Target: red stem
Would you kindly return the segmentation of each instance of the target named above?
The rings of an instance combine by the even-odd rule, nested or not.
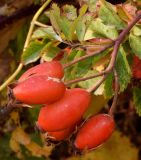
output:
[[[92,54],[83,56],[79,58],[64,65],[64,69],[68,68],[69,67],[74,64],[84,60],[90,57],[95,56],[99,54],[100,54],[107,49],[112,47],[114,45],[114,41],[113,43],[100,49],[99,51],[95,52]]]
[[[95,86],[87,90],[88,92],[92,92],[96,91],[99,87],[105,80],[107,76],[103,76],[102,79],[101,79],[94,85]]]
[[[71,84],[86,80],[94,78],[100,76],[108,74],[112,71],[115,65],[116,59],[120,45],[123,41],[125,37],[136,23],[141,19],[141,11],[139,11],[136,17],[128,24],[127,28],[126,28],[121,32],[119,36],[115,41],[115,43],[111,44],[111,46],[108,46],[104,47],[102,50],[102,51],[98,51],[97,54],[99,54],[103,51],[105,47],[105,50],[108,48],[114,45],[113,51],[111,55],[111,59],[109,64],[107,68],[103,71],[97,74],[91,76],[80,78],[75,79],[64,83],[67,85],[71,85]],[[89,55],[81,57],[80,58],[73,61],[65,65],[64,68],[68,67],[78,62],[87,58],[95,55],[96,54],[93,54]]]
[[[109,115],[113,116],[117,103],[118,97],[119,87],[118,76],[116,70],[114,69],[115,85],[115,92],[113,102],[109,111]]]

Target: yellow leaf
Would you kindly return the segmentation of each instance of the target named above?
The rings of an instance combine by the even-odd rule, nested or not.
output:
[[[50,153],[50,149],[53,149],[50,147],[42,147],[37,144],[38,143],[32,142],[31,143],[25,146],[31,153],[32,155],[38,157],[42,157],[43,156],[48,157],[48,156]]]
[[[16,142],[12,137],[10,140],[10,145],[11,149],[15,152],[19,152],[20,150],[20,146],[18,142]]]
[[[31,140],[28,134],[24,132],[24,130],[22,128],[18,127],[13,131],[12,136],[12,138],[19,143],[23,145],[26,145],[30,143],[31,141]]]
[[[12,113],[11,111],[10,117],[11,115],[11,120],[13,120],[15,124],[20,124],[19,121],[20,117],[19,119],[19,113],[15,111],[13,111]]]
[[[15,152],[18,158],[21,159],[23,158],[23,156],[21,152],[20,144],[17,142],[12,138],[10,140],[10,148],[11,148],[13,152]]]

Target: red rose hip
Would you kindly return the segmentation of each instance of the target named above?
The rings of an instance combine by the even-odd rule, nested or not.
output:
[[[95,116],[94,116],[89,119],[82,127],[79,131],[76,137],[74,144],[77,149],[82,150],[87,149],[91,149],[97,147],[103,143],[107,140],[108,140],[110,136],[111,136],[113,132],[115,127],[115,123],[113,119],[110,115],[106,114],[100,114]]]
[[[69,137],[75,128],[75,125],[74,125],[70,127],[60,131],[52,132],[48,132],[48,139],[55,141],[60,141],[65,139]]]
[[[16,99],[24,103],[31,104],[46,104],[54,102],[58,100],[64,95],[65,91],[65,87],[63,82],[62,82],[58,79],[45,76],[33,76],[35,77],[31,77],[24,81],[20,83],[13,89],[13,93]]]
[[[49,77],[57,78],[61,79],[64,75],[63,67],[62,67],[61,63],[60,63],[57,61],[53,61],[49,62],[46,62],[35,66],[29,69],[20,77],[18,81],[21,82],[25,80],[30,77],[35,76],[45,75]]]
[[[133,57],[133,62],[132,67],[133,77],[137,79],[141,79],[141,60],[136,56]]]
[[[39,127],[46,131],[50,131],[52,132],[62,130],[67,128],[71,126],[80,120],[82,116],[88,107],[90,102],[90,92],[89,94],[86,90],[78,88],[76,88],[74,89],[66,90],[65,95],[58,101],[54,103],[41,108],[38,118],[38,123]]]
[[[76,123],[69,127],[63,130],[58,131],[54,132],[47,132],[47,135],[49,140],[58,141],[64,140],[71,136],[71,135],[73,132],[74,130],[75,132],[76,127],[81,123],[82,119],[80,120]]]

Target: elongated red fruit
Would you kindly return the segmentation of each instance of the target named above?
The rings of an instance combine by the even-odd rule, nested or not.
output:
[[[132,67],[133,77],[137,79],[141,79],[141,60],[136,56],[134,56],[133,59],[133,63]]]
[[[52,132],[62,130],[71,126],[80,120],[82,116],[88,107],[90,102],[90,95],[86,90],[78,88],[74,88],[76,89],[71,89],[66,91],[64,97],[63,97],[58,101],[54,103],[41,108],[38,119],[38,124],[43,130]]]
[[[94,116],[89,119],[82,127],[79,131],[76,137],[74,144],[76,148],[82,150],[87,149],[91,149],[97,147],[103,143],[111,136],[113,132],[115,127],[115,123],[112,117],[106,114],[100,114],[95,116]]]
[[[65,139],[69,137],[75,128],[75,125],[74,125],[70,127],[60,131],[52,132],[48,132],[48,139],[55,141],[60,141]]]
[[[63,130],[58,131],[54,132],[47,132],[48,138],[50,140],[56,141],[60,141],[65,139],[69,137],[70,135],[71,137],[72,132],[75,131],[76,127],[81,123],[82,119],[80,120],[71,126]]]
[[[35,66],[26,71],[19,79],[18,81],[21,82],[25,80],[30,77],[34,76],[45,75],[50,77],[57,78],[61,79],[64,75],[63,67],[62,67],[61,63],[60,63],[57,61],[53,61],[49,62],[46,62]]]
[[[13,90],[14,95],[16,99],[27,104],[46,104],[54,102],[60,99],[64,95],[65,91],[65,87],[63,82],[62,82],[58,79],[45,76],[33,76],[35,77],[31,77],[24,81],[18,84]]]

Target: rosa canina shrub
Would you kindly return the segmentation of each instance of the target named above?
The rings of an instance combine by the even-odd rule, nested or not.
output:
[[[51,2],[50,0],[43,3],[33,19],[22,53],[20,63],[13,75],[11,75],[9,79],[0,86],[0,91],[8,85],[15,77],[19,73],[23,67],[31,63],[36,62],[48,61],[33,67],[28,70],[19,78],[18,82],[13,89],[13,93],[16,99],[14,99],[14,103],[18,103],[22,106],[18,101],[29,104],[44,104],[39,111],[38,122],[39,128],[40,128],[48,133],[48,137],[60,141],[66,139],[70,136],[73,131],[70,129],[76,126],[76,122],[80,120],[87,109],[91,98],[90,93],[91,92],[95,95],[105,96],[108,100],[115,95],[111,108],[115,109],[117,98],[116,96],[127,89],[130,84],[133,84],[129,91],[133,92],[131,99],[136,106],[137,111],[141,116],[140,103],[141,105],[140,96],[141,90],[139,85],[132,83],[131,75],[137,79],[141,79],[141,71],[140,60],[135,56],[133,60],[133,74],[131,74],[130,66],[128,60],[130,56],[128,52],[130,48],[134,54],[140,56],[141,51],[140,42],[141,29],[138,22],[141,16],[141,12],[138,10],[140,6],[139,2],[132,3],[128,2],[122,5],[112,5],[105,1],[95,1],[87,0],[80,2],[75,6],[71,5],[54,4],[52,3],[49,7],[49,11],[47,5]],[[113,119],[114,115],[114,112],[108,112],[111,114],[99,114],[88,119],[72,136],[75,147],[80,150],[91,149],[98,147],[106,141],[111,135],[114,130],[115,124]],[[46,9],[45,14],[48,18],[48,23],[38,20],[38,19],[44,9]],[[85,89],[76,88],[71,90],[74,87],[80,87]],[[0,112],[0,114],[4,114],[7,112]],[[67,85],[70,89],[65,89]],[[117,88],[118,84],[119,84],[119,91]],[[13,99],[12,95],[9,99]],[[65,77],[64,74],[64,68],[65,70]],[[14,49],[12,53],[15,53]]]

